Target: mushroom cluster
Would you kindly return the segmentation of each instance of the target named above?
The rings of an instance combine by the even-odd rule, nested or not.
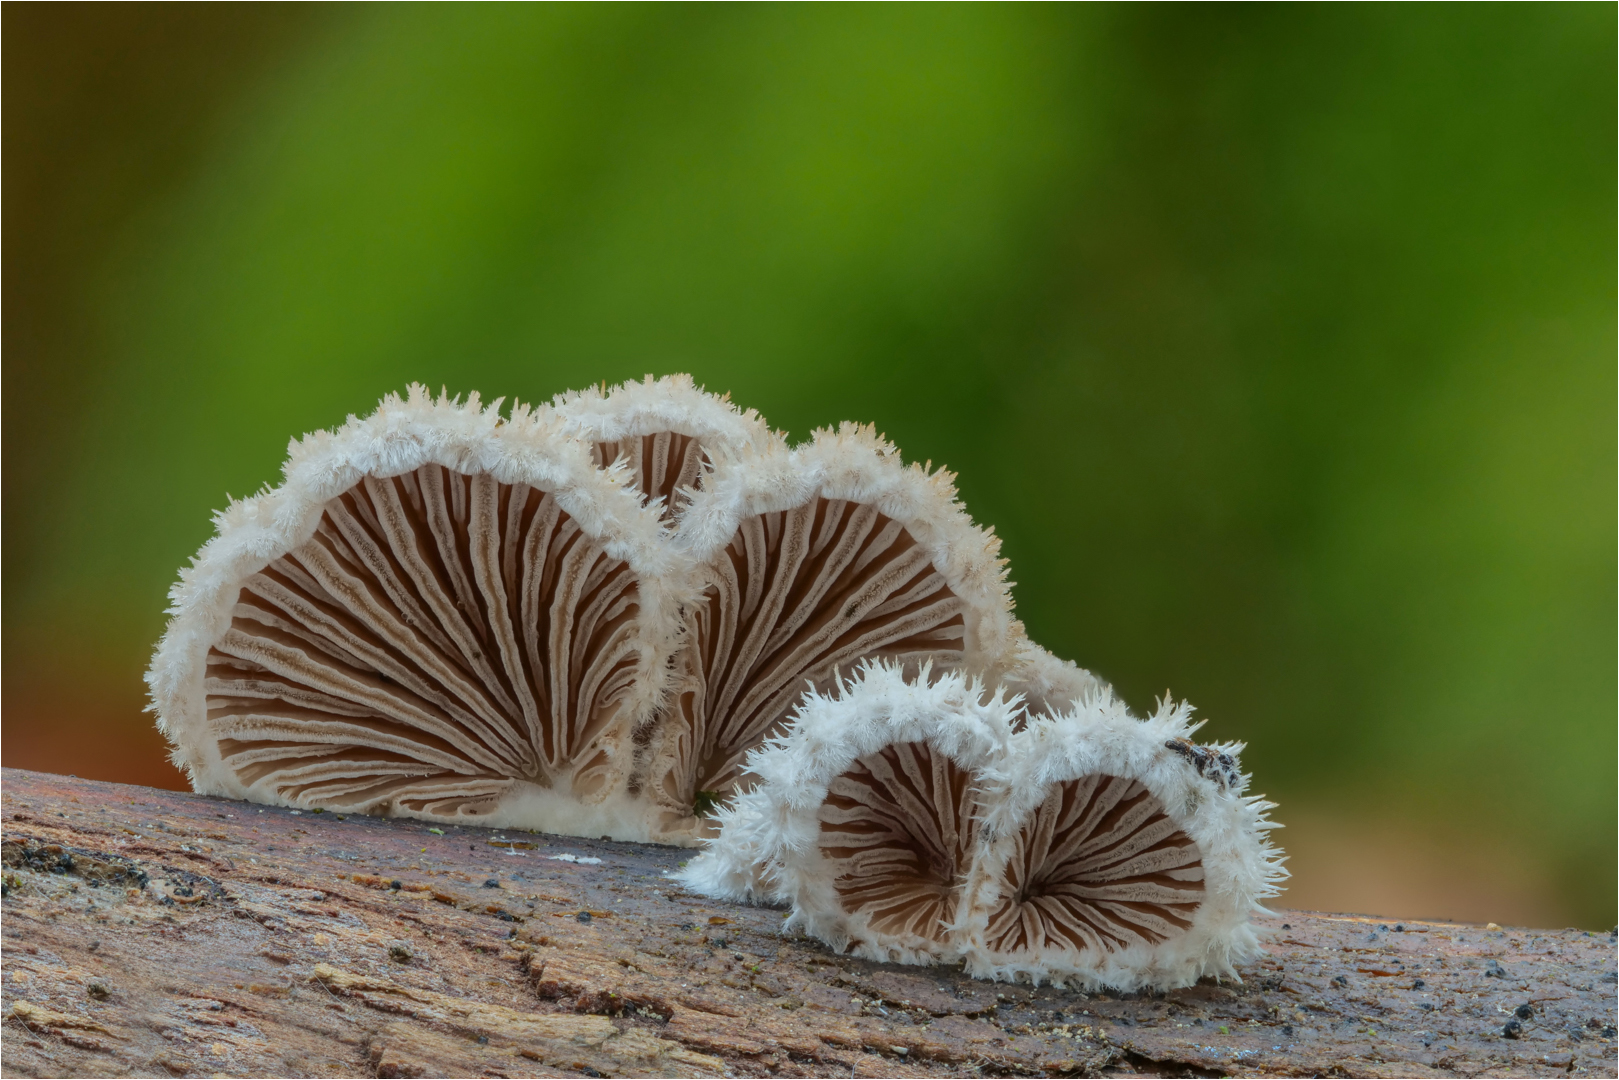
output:
[[[1258,950],[1249,918],[1285,875],[1264,814],[1274,804],[1246,794],[1234,744],[1196,745],[1190,707],[1164,699],[1149,719],[1136,719],[1105,685],[1091,688],[1064,707],[1042,710],[964,673],[925,671],[915,679],[893,664],[868,661],[833,691],[806,694],[788,731],[755,752],[747,766],[761,781],[720,811],[721,834],[680,872],[687,887],[720,898],[785,902],[792,907],[788,923],[846,953],[906,964],[962,961],[973,976],[1135,989],[1186,986],[1206,974],[1227,975]]]
[[[998,540],[967,517],[947,472],[909,465],[873,429],[846,423],[793,448],[757,416],[676,376],[568,394],[537,408],[433,396],[420,386],[384,400],[374,414],[291,443],[282,485],[230,505],[171,593],[170,623],[147,676],[159,725],[198,792],[266,803],[709,847],[683,871],[690,885],[716,895],[789,900],[796,924],[843,949],[916,963],[960,958],[980,975],[1163,985],[1228,967],[1253,948],[1246,916],[1280,876],[1258,799],[1245,799],[1234,747],[1196,747],[1185,708],[1165,706],[1147,722],[1130,717],[1101,680],[1029,642],[1013,612]]]

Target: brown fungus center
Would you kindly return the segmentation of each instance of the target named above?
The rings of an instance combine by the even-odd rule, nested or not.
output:
[[[627,564],[609,557],[545,491],[427,465],[392,479],[367,478],[327,504],[313,538],[246,581],[228,631],[209,653],[206,686],[209,720],[223,757],[243,783],[289,799],[384,813],[396,806],[432,815],[471,816],[490,811],[514,779],[588,796],[608,785],[611,755],[605,743],[636,676],[638,587]]]
[[[874,933],[942,941],[955,914],[973,842],[977,788],[973,775],[920,741],[892,745],[858,760],[831,783],[819,813],[821,854],[828,864],[840,902],[849,914],[865,914]]]
[[[1005,954],[1059,949],[1111,952],[1137,945],[1152,945],[1187,932],[1204,894],[1202,855],[1193,841],[1170,819],[1161,803],[1138,781],[1096,774],[1059,784],[1018,832],[1016,848],[1006,868],[1001,900],[989,918],[985,939],[990,950]]]

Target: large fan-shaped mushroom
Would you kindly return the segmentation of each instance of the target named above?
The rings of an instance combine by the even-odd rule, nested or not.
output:
[[[691,615],[673,698],[660,723],[647,787],[677,815],[699,814],[749,785],[746,754],[780,731],[808,685],[826,689],[838,670],[868,659],[885,659],[914,675],[927,663],[994,676],[1013,664],[1022,628],[1013,620],[996,537],[975,526],[957,503],[950,474],[901,465],[896,451],[869,429],[847,424],[837,432],[824,431],[799,450],[751,455],[717,467],[711,488],[698,495],[679,520],[677,539],[701,568],[703,593]]]
[[[795,713],[789,734],[754,754],[747,766],[762,781],[720,812],[721,835],[682,872],[685,883],[706,894],[744,898],[765,894],[792,902],[791,922],[838,949],[878,959],[923,962],[954,956],[959,950],[955,927],[976,844],[978,802],[986,771],[1003,753],[1015,706],[958,673],[937,674],[928,668],[910,678],[900,663],[868,663],[833,694],[808,694]]]
[[[1228,974],[1257,948],[1248,917],[1284,874],[1265,837],[1264,812],[1271,804],[1241,795],[1245,784],[1234,756],[1238,746],[1195,747],[1188,708],[1165,703],[1150,721],[1138,721],[1105,692],[1054,716],[1037,717],[1012,738],[1006,762],[985,787],[984,835],[996,838],[979,849],[970,886],[972,916],[965,920],[969,971],[978,976],[1060,981],[1125,989],[1189,985],[1204,973]]]
[[[284,803],[638,838],[651,835],[646,810],[623,797],[630,735],[658,703],[677,626],[683,569],[670,553],[655,512],[642,506],[637,493],[595,467],[584,444],[565,436],[548,410],[515,409],[508,421],[477,403],[436,402],[416,386],[407,401],[389,397],[373,416],[295,444],[282,487],[233,506],[174,592],[174,617],[148,676],[160,722],[198,791]]]

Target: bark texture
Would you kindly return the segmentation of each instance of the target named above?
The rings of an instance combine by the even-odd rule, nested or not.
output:
[[[1264,920],[1272,951],[1236,984],[1207,983],[1165,995],[1099,994],[972,981],[955,968],[899,967],[840,957],[813,940],[780,934],[781,910],[729,905],[686,894],[664,876],[690,852],[662,847],[291,811],[162,791],[4,769],[3,1034],[4,1075],[525,1076],[962,1076],[974,1075],[1339,1076],[1616,1075],[1614,936],[1280,911]]]

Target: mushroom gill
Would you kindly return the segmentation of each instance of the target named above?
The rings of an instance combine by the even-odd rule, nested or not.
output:
[[[610,556],[546,490],[431,464],[387,479],[369,475],[325,504],[313,536],[245,580],[225,632],[208,650],[205,683],[207,721],[225,764],[245,788],[278,801],[439,817],[486,816],[515,785],[536,785],[587,802],[609,795],[620,769],[617,751],[641,662],[639,581],[625,562]]]
[[[707,585],[689,620],[690,639],[668,726],[663,795],[677,805],[701,809],[749,785],[744,769],[745,756],[779,731],[808,683],[820,689],[831,684],[835,671],[872,658],[897,661],[914,673],[929,658],[946,667],[959,665],[965,653],[965,605],[907,527],[868,504],[818,495],[796,508],[744,517],[728,544],[704,567]]]
[[[919,939],[931,945],[943,945],[954,920],[974,842],[977,787],[973,774],[922,741],[893,744],[860,759],[830,783],[818,813],[820,831],[817,843],[838,902],[846,916],[845,923],[879,946],[888,938],[907,946]]]
[[[985,949],[999,956],[1041,954],[1051,950],[1095,954],[1121,951],[1137,945],[1151,946],[1186,933],[1204,896],[1204,872],[1199,847],[1167,814],[1161,802],[1138,781],[1096,773],[1057,784],[1018,831],[995,904],[982,935]]]
[[[703,470],[708,461],[703,445],[697,437],[672,431],[659,432],[594,443],[592,450],[594,464],[606,468],[622,458],[626,461],[636,487],[642,494],[645,501],[660,501],[662,518],[668,520],[679,515],[690,492],[700,488]]]

